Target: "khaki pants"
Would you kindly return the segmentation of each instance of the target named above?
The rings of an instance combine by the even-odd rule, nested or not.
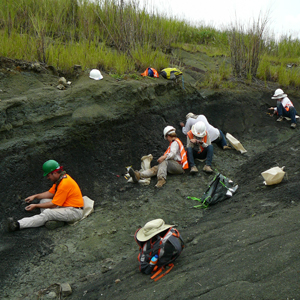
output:
[[[72,207],[60,207],[56,208],[51,208],[41,209],[41,213],[37,215],[30,217],[24,218],[18,221],[20,225],[20,229],[32,227],[38,227],[43,226],[46,222],[51,220],[69,222],[74,222],[80,220],[83,216],[83,209],[79,209]],[[52,200],[50,199],[43,199],[39,202],[42,203],[49,202]]]
[[[166,179],[167,177],[167,173],[174,174],[183,174],[184,172],[183,168],[182,170],[182,166],[178,161],[172,160],[164,160],[162,163],[157,166],[159,168],[151,168],[151,169],[140,172],[142,178],[148,178],[157,175],[158,180],[159,179],[163,178]]]

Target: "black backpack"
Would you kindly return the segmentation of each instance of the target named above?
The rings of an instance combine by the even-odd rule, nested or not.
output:
[[[196,200],[202,203],[193,207],[196,208],[206,208],[210,205],[212,205],[222,201],[231,197],[232,197],[238,188],[238,185],[235,185],[232,180],[229,179],[223,175],[219,173],[218,173],[210,183],[208,188],[200,199],[195,197],[186,197],[189,199]]]
[[[156,235],[147,241],[143,242],[139,241],[136,236],[140,229],[137,230],[134,237],[136,241],[139,246],[139,253],[138,258],[139,264],[139,268],[141,272],[148,275],[155,272],[155,274],[150,278],[156,281],[168,273],[174,266],[173,262],[178,258],[182,251],[184,247],[184,242],[179,233],[177,229],[171,227],[164,231]],[[152,257],[158,254],[158,261],[156,266],[150,265],[150,261]],[[169,269],[167,271],[156,278],[155,277],[163,271],[168,265]]]

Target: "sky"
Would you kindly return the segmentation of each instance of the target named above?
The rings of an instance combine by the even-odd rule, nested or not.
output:
[[[300,38],[300,0],[212,0],[137,0],[141,6],[147,5],[145,7],[153,8],[159,12],[169,16],[176,16],[176,18],[183,19],[198,24],[210,25],[221,29],[229,25],[233,22],[239,21],[242,24],[246,25],[258,19],[259,15],[264,16],[268,15],[269,19],[268,26],[269,32],[274,34],[275,38],[284,35],[291,35],[289,36]]]

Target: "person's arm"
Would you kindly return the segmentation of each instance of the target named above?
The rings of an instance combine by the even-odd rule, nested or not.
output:
[[[53,205],[52,201],[50,201],[48,202],[36,204],[31,204],[25,207],[25,210],[30,211],[36,208],[54,208],[58,206],[54,204]]]
[[[165,158],[166,160],[175,159],[178,152],[179,154],[180,152],[179,146],[177,142],[173,140],[173,141],[170,147],[170,152],[168,153],[166,158]]]
[[[164,155],[158,158],[157,162],[160,164],[161,163],[167,158],[167,154]]]
[[[53,194],[48,191],[41,193],[30,196],[25,199],[25,202],[28,203],[32,202],[35,199],[52,199],[54,195],[55,194]]]
[[[207,139],[206,143],[204,142],[200,143],[203,148],[207,148],[210,144],[211,146],[211,142],[209,134],[207,132]]]
[[[192,125],[192,121],[190,117],[186,122],[185,126],[183,127],[182,125],[182,130],[183,134],[187,135],[187,132],[191,129]]]

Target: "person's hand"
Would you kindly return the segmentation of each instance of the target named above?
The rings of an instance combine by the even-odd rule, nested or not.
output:
[[[182,122],[179,123],[181,127],[184,127],[184,123]]]
[[[197,143],[197,139],[191,139],[191,141],[190,139],[191,143],[196,144]]]
[[[161,156],[160,158],[158,158],[157,162],[160,164],[161,163],[165,160],[166,156],[167,155],[165,155]]]
[[[30,211],[34,209],[35,207],[36,209],[36,204],[31,204],[25,207],[26,212],[27,211]]]
[[[30,203],[31,202],[35,199],[35,195],[34,195],[27,197],[25,200],[26,203]]]
[[[274,107],[270,107],[270,108],[267,109],[269,110],[273,110],[273,112],[275,108]]]

